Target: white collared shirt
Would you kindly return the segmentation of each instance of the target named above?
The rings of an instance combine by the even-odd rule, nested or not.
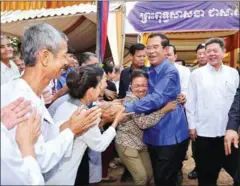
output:
[[[87,131],[81,135],[75,137],[72,152],[72,156],[68,158],[64,158],[56,169],[56,171],[51,171],[50,179],[46,181],[46,184],[51,185],[74,185],[78,168],[82,159],[84,153],[87,147],[95,151],[101,152],[105,150],[109,145],[115,136],[116,134],[115,128],[110,126],[102,135],[98,126],[100,119],[99,117],[99,122],[94,126]],[[61,121],[68,120],[72,114],[78,107],[70,102],[66,101],[58,108],[54,117],[54,121]]]
[[[180,79],[181,93],[185,95],[186,96],[187,96],[188,88],[189,81],[191,72],[189,71],[191,70],[186,67],[175,63],[174,64],[177,69],[179,73]]]
[[[188,93],[188,100],[185,106],[189,127],[191,129],[196,129],[198,135],[204,137],[220,137],[225,135],[226,127],[228,119],[228,114],[236,92],[236,90],[239,84],[239,76],[237,70],[222,64],[221,68],[217,71],[210,65],[208,64],[203,67],[199,68],[192,72],[190,79]]]
[[[9,61],[11,68],[10,68],[7,66],[1,61],[1,85],[10,81],[14,78],[19,77],[20,75],[19,70],[15,63],[14,62],[10,60],[10,63]]]
[[[8,129],[1,122],[1,185],[44,185],[44,180],[39,166],[37,161],[31,156],[29,156],[22,158],[21,152],[20,151],[18,147],[17,149],[11,140],[11,139],[8,135]]]
[[[54,123],[45,106],[44,100],[39,98],[33,91],[26,81],[21,78],[17,78],[8,83],[1,86],[1,108],[5,106],[20,97],[24,97],[27,100],[31,100],[32,106],[37,108],[37,112],[42,115],[42,122],[41,127],[42,133],[37,141],[35,145],[35,150],[38,162],[40,166],[42,173],[45,173],[52,169],[54,166],[58,164],[63,157],[69,157],[71,154],[73,142],[74,135],[70,129],[66,129],[59,134],[59,124],[54,124]],[[16,127],[9,131],[12,139],[15,143],[16,148],[18,147],[15,139]]]

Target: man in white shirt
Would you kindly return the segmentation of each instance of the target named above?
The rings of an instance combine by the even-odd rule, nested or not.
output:
[[[197,69],[206,65],[207,63],[206,57],[205,54],[205,43],[201,43],[197,46],[196,50],[197,64],[198,65],[193,66],[191,70],[192,71],[196,70]]]
[[[179,73],[180,78],[181,92],[183,94],[186,96],[187,96],[188,86],[190,75],[190,70],[186,67],[182,65],[180,65],[176,63],[175,62],[177,58],[177,51],[175,46],[170,44],[168,46],[168,57],[169,59],[174,65],[177,69]]]
[[[217,179],[220,171],[222,167],[233,177],[236,171],[237,165],[237,149],[233,147],[231,155],[225,157],[224,150],[224,137],[228,120],[228,113],[234,98],[239,82],[239,76],[236,70],[223,64],[223,60],[225,49],[225,44],[223,40],[219,38],[211,38],[205,42],[206,56],[208,64],[200,68],[193,71],[190,78],[188,93],[188,100],[186,104],[186,110],[189,126],[191,139],[196,141],[196,161],[199,185],[216,185]]]
[[[9,40],[6,36],[2,35],[1,36],[1,85],[8,82],[13,78],[15,77],[19,77],[20,75],[18,68],[15,63],[11,60],[9,60],[13,58],[13,49]]]
[[[206,65],[207,63],[206,57],[205,54],[205,44],[203,43],[201,43],[197,46],[196,51],[197,65],[193,67],[192,67],[191,71],[193,71],[197,69]],[[196,146],[195,141],[191,141],[192,153],[192,157],[195,163],[195,166],[192,171],[188,174],[188,178],[191,179],[197,179],[196,162]]]
[[[168,46],[168,55],[167,55],[169,59],[174,65],[177,69],[179,73],[180,79],[181,93],[178,97],[184,98],[185,101],[186,99],[188,90],[188,86],[190,75],[190,70],[186,67],[182,65],[180,65],[176,63],[177,55],[177,51],[175,46],[170,44]],[[177,179],[180,184],[183,180],[183,175],[181,170],[182,168],[182,164],[179,168],[178,176]],[[183,159],[182,161],[184,161]],[[186,150],[187,152],[187,149]]]
[[[71,156],[73,141],[75,135],[84,132],[93,125],[98,118],[94,116],[99,112],[96,108],[82,114],[81,114],[79,110],[74,113],[68,121],[63,123],[59,129],[59,125],[54,123],[46,108],[43,100],[41,96],[44,88],[50,83],[51,79],[58,77],[62,69],[67,63],[66,57],[67,47],[67,36],[50,25],[43,23],[32,26],[25,30],[22,43],[22,48],[26,67],[23,76],[1,86],[1,108],[5,106],[14,100],[20,97],[24,97],[26,100],[30,100],[33,107],[36,107],[38,114],[42,115],[41,124],[41,132],[42,132],[35,145],[35,149],[38,163],[39,163],[42,173],[46,173],[54,167],[61,161],[63,157],[67,157]],[[16,126],[10,132],[11,140],[17,149],[17,146],[15,139]]]
[[[39,166],[36,160],[36,155],[34,149],[34,145],[36,141],[40,134],[40,116],[36,116],[36,111],[32,113],[29,119],[26,118],[25,115],[31,109],[30,102],[26,102],[23,98],[20,98],[1,109],[1,185],[44,185],[44,180]],[[15,126],[17,125],[16,137],[19,148],[16,148],[12,143],[11,138],[7,135],[9,135],[9,130]]]
[[[21,57],[15,57],[13,60],[13,61],[17,66],[20,74],[22,75],[25,69],[25,64],[23,60],[22,61]]]

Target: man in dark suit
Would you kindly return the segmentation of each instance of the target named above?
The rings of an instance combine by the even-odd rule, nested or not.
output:
[[[240,83],[239,81],[239,86],[230,110],[228,116],[229,114],[229,120],[227,125],[227,129],[224,141],[225,151],[226,155],[232,154],[231,153],[231,148],[237,148],[238,148],[239,138],[238,130],[240,129]],[[240,185],[240,150],[238,150],[238,168],[234,181],[236,186],[239,185]],[[232,147],[232,142],[234,146],[235,147]]]

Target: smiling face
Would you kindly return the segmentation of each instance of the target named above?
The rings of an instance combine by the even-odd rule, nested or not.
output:
[[[13,49],[11,44],[9,40],[10,39],[8,39],[4,37],[5,38],[1,39],[1,60],[4,61],[8,60],[12,58],[13,58]]]
[[[206,46],[206,54],[207,62],[214,67],[221,65],[224,57],[224,51],[220,46],[218,43],[213,43]]]
[[[164,61],[167,55],[168,51],[167,47],[163,48],[162,43],[162,39],[160,37],[156,36],[157,37],[149,38],[148,37],[147,44],[147,54],[149,61],[152,66],[156,66],[160,64],[163,60]]]
[[[50,79],[54,79],[60,77],[61,73],[62,70],[68,65],[67,54],[67,44],[64,40],[58,53],[54,54],[51,52],[47,50],[43,51],[42,54],[42,63],[45,68]]]
[[[143,77],[137,77],[133,79],[131,85],[131,90],[134,95],[139,98],[143,98],[147,93],[148,87],[148,82],[147,78]]]
[[[67,53],[66,57],[67,57],[68,62],[68,66],[71,67],[75,68],[79,66],[76,56],[73,55],[75,54]]]

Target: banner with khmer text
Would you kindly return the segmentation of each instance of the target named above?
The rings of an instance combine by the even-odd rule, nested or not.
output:
[[[240,25],[239,10],[239,2],[181,2],[157,2],[137,2],[129,13],[127,17],[130,24],[134,27],[136,31],[141,32],[168,31],[196,31],[219,30],[239,30]]]

